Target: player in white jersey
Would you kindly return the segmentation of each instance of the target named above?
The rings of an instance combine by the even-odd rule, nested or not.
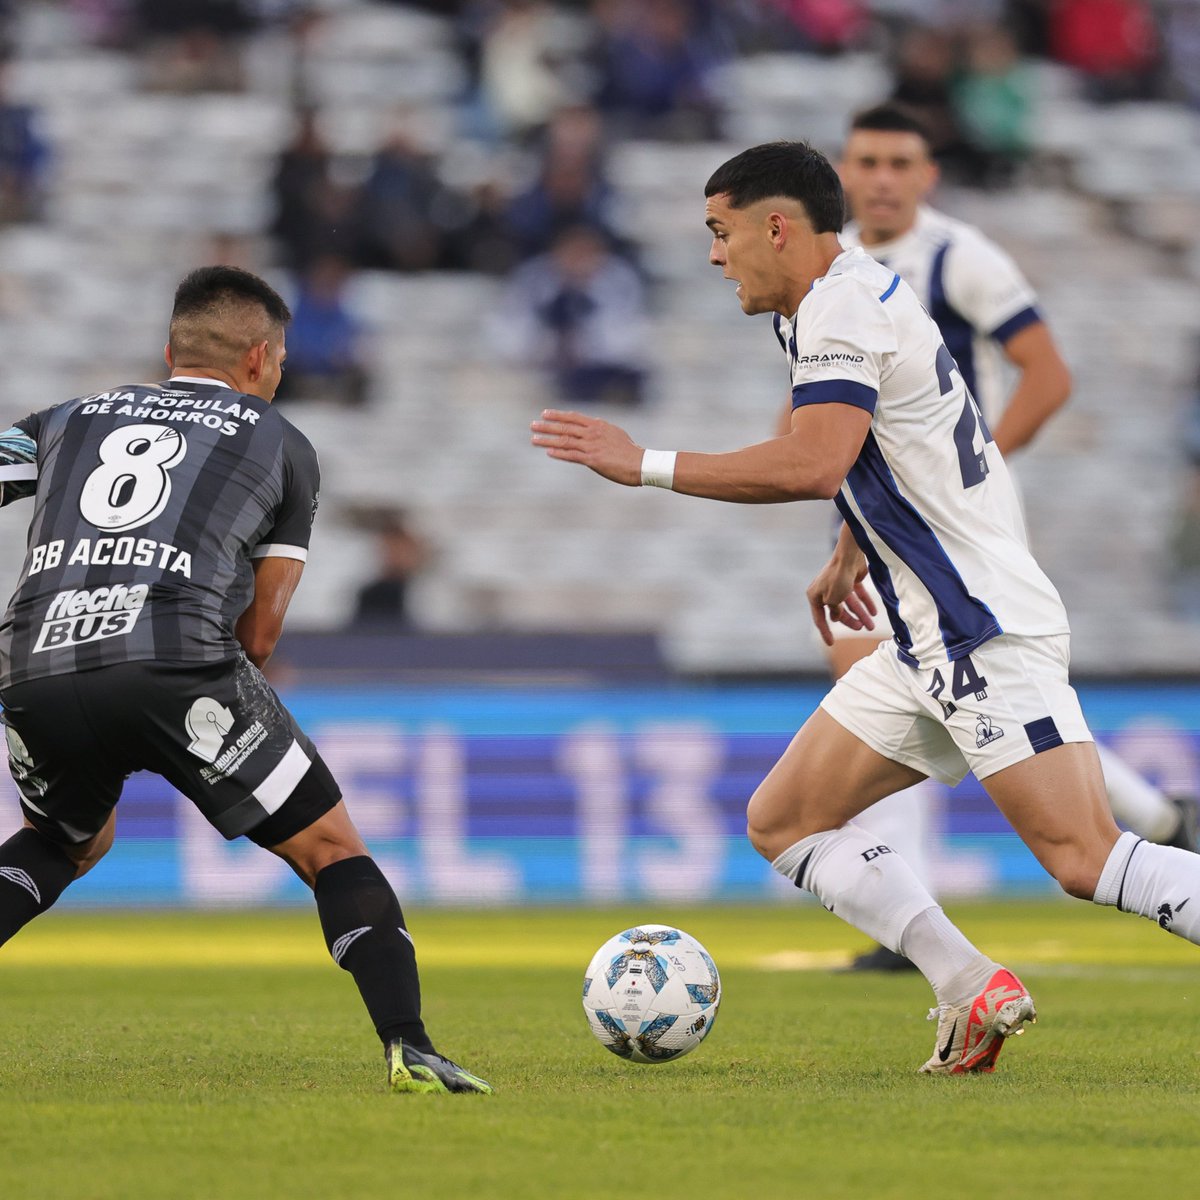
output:
[[[837,175],[824,157],[801,142],[756,146],[719,167],[705,187],[712,262],[734,281],[744,313],[773,312],[793,370],[793,415],[789,433],[733,452],[713,454],[644,450],[619,427],[585,414],[548,410],[532,424],[532,444],[626,486],[650,485],[724,501],[754,503],[836,498],[846,520],[836,550],[807,592],[815,624],[827,633],[830,620],[861,626],[866,610],[859,585],[869,570],[887,609],[896,639],[857,664],[830,692],[753,795],[748,806],[749,840],[775,869],[858,929],[912,960],[933,986],[939,1035],[923,1072],[952,1074],[992,1070],[1005,1039],[1035,1018],[1033,1000],[1017,977],[979,951],[958,930],[899,855],[852,820],[871,803],[929,776],[955,783],[971,769],[1038,859],[1069,894],[1142,915],[1197,944],[1200,936],[1200,857],[1121,833],[1112,819],[1094,746],[1067,678],[1068,624],[1057,594],[1030,554],[1007,469],[940,335],[911,288],[860,250],[844,251],[838,240],[845,204]]]
[[[928,207],[924,202],[938,180],[923,124],[901,106],[889,102],[860,112],[854,119],[838,168],[852,219],[841,234],[843,246],[862,246],[872,257],[899,273],[925,304],[994,435],[997,447],[1005,457],[1028,443],[1070,395],[1070,376],[1038,307],[1037,297],[1011,257],[974,227]],[[1196,849],[1196,804],[1192,798],[1170,798],[1143,779],[1110,750],[1098,744],[1111,807],[1117,818],[1147,840]],[[881,802],[861,817],[864,824],[903,854],[927,885],[932,871],[928,858],[934,793],[924,784]],[[882,630],[853,630],[837,626],[827,657],[835,680],[859,659],[871,653]],[[911,966],[905,959],[880,948],[855,958],[852,969],[898,970]],[[1010,394],[1006,378],[1016,373]]]

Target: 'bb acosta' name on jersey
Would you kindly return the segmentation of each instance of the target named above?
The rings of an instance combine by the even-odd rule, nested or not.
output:
[[[182,574],[186,578],[191,579],[192,565],[192,554],[173,545],[146,538],[104,536],[96,538],[79,538],[66,561],[66,565],[156,566],[162,571]],[[66,543],[63,538],[34,546],[30,551],[28,576],[63,565]]]
[[[239,429],[239,420],[255,425],[261,415],[256,409],[216,397],[201,397],[182,392],[164,392],[158,396],[140,397],[133,391],[100,393],[87,398],[79,411],[84,415],[107,414],[153,420],[198,424],[218,430],[225,436],[235,435]]]

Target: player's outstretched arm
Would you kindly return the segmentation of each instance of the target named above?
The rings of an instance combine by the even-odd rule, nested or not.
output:
[[[251,661],[261,669],[270,657],[282,632],[286,611],[302,575],[305,563],[293,558],[272,556],[254,559],[255,590],[253,600],[236,622],[235,635]]]
[[[35,440],[21,428],[14,426],[0,433],[0,507],[15,500],[31,496],[35,493],[37,476],[37,448]]]
[[[809,404],[793,412],[790,433],[731,452],[711,454],[643,450],[620,426],[577,412],[547,410],[531,424],[533,445],[543,447],[551,458],[583,464],[604,477],[627,486],[651,484],[685,494],[738,503],[770,503],[834,497],[859,453],[872,420],[869,412],[845,403]]]

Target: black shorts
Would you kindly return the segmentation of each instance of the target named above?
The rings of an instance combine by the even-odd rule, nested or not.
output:
[[[212,664],[133,662],[12,684],[0,693],[11,771],[20,792],[23,813],[35,827],[56,841],[75,844],[91,838],[105,825],[131,772],[144,769],[161,775],[193,802],[208,821],[228,840],[244,834],[261,845],[273,846],[301,831],[339,802],[340,791],[319,754],[257,668],[243,655]]]

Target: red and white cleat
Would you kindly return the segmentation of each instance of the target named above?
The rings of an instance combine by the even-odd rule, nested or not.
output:
[[[1024,1033],[1024,1024],[1036,1022],[1036,1011],[1032,999],[1018,978],[1008,970],[1001,968],[994,973],[983,991],[972,1000],[960,1005],[942,1005],[930,1011],[929,1020],[938,1019],[937,1039],[933,1055],[920,1069],[921,1073],[952,1074],[992,1072],[1006,1038]]]

